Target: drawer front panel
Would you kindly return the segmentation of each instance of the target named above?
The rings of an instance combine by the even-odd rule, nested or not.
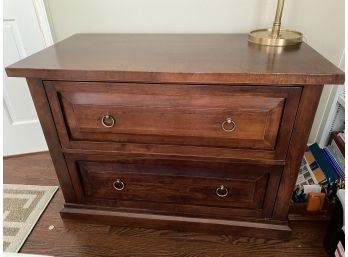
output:
[[[97,200],[110,200],[152,202],[181,205],[197,205],[214,207],[227,207],[260,210],[272,206],[276,192],[281,172],[273,167],[261,165],[240,164],[236,163],[230,164],[218,164],[163,160],[149,159],[144,160],[140,159],[135,160],[121,158],[111,161],[106,158],[95,160],[83,160],[76,158],[66,157],[72,168],[73,177],[80,178],[80,188],[76,189],[81,195],[81,201]],[[273,190],[271,197],[269,190]]]
[[[100,166],[99,164],[84,163],[80,168],[83,179],[83,186],[87,197],[106,198],[128,200],[139,200],[163,202],[178,203],[184,203],[214,206],[228,206],[258,208],[262,207],[267,182],[268,178],[267,174],[258,174],[245,181],[229,178],[209,178],[182,176],[174,174],[161,175],[144,173],[139,174],[130,172],[123,170],[127,169],[132,170],[131,166],[109,165]],[[134,168],[139,170],[139,167]]]
[[[276,148],[278,137],[283,119],[292,126],[294,116],[289,112],[284,112],[290,93],[296,92],[299,97],[298,88],[277,88],[237,86],[232,87],[224,86],[211,87],[207,86],[169,85],[153,85],[106,83],[58,82],[45,82],[52,108],[56,112],[55,117],[61,117],[64,127],[59,129],[69,141],[93,141],[100,142],[139,143],[228,147],[272,150]],[[288,137],[289,133],[284,136]]]

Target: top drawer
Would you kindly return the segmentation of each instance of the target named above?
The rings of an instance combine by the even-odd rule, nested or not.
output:
[[[297,87],[238,86],[170,85],[118,83],[76,82],[62,82],[46,81],[45,86],[63,144],[69,142],[84,141],[128,143],[205,146],[252,149],[275,150],[279,141],[289,139],[296,111],[301,89]]]

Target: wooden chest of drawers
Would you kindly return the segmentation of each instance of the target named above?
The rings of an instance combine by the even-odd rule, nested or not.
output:
[[[6,68],[8,76],[26,76],[66,202],[62,212],[63,217],[130,226],[221,232],[270,237],[286,237],[290,231],[287,221],[290,198],[323,85],[344,82],[344,74],[305,44],[294,48],[268,48],[247,44],[246,35],[168,35],[80,34],[70,38]]]

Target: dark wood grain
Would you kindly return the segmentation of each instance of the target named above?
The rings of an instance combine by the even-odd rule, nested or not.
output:
[[[66,121],[66,126],[72,141],[126,142],[139,143],[174,144],[221,146],[240,148],[274,149],[282,116],[284,106],[286,101],[296,101],[296,98],[291,99],[287,97],[292,90],[300,96],[301,88],[282,88],[272,90],[264,87],[229,87],[213,88],[206,86],[175,86],[167,85],[100,83],[78,83],[78,89],[74,91],[67,88],[75,88],[74,82],[64,83],[44,82],[51,101],[55,100],[54,94],[56,94]],[[114,121],[113,127],[105,128],[102,124],[102,120],[106,115],[110,115]],[[222,130],[222,123],[230,117],[236,126],[225,124],[226,130],[234,127],[234,131],[230,132]],[[291,123],[293,117],[284,117],[287,123]],[[112,124],[111,118],[105,119],[103,121]],[[251,127],[250,120],[254,121]],[[281,139],[286,140],[286,136]]]
[[[164,215],[147,213],[139,213],[112,211],[76,208],[69,206],[61,211],[61,216],[66,219],[70,219],[82,222],[95,222],[99,224],[108,224],[126,227],[140,227],[158,229],[172,229],[176,231],[202,232],[224,234],[231,234],[241,236],[251,236],[270,239],[288,239],[291,234],[291,228],[286,224],[273,224],[258,222],[251,222],[232,220],[210,219],[191,217],[184,217],[168,215]]]
[[[336,84],[344,82],[344,73],[304,43],[295,47],[276,48],[255,46],[247,43],[246,35],[160,35],[86,34],[74,36],[17,63],[5,69],[9,76],[26,76],[27,80],[66,202],[63,214],[72,218],[96,220],[138,225],[179,229],[195,229],[199,223],[210,232],[216,224],[215,232],[225,233],[229,228],[234,231],[239,230],[238,222],[244,222],[244,233],[263,236],[262,230],[276,231],[282,237],[289,232],[288,221],[289,202],[322,89],[324,83]],[[219,183],[237,191],[228,201],[218,203],[210,194]],[[107,186],[118,177],[127,180],[127,190],[119,197]],[[221,123],[228,118],[235,120],[235,131],[228,133],[222,129]],[[105,128],[101,122],[107,113],[116,119],[114,128]],[[150,188],[157,188],[161,196],[156,195]],[[134,162],[120,162],[120,156]],[[185,169],[187,162],[192,164],[189,169]],[[109,115],[106,123],[112,124]],[[224,176],[217,176],[222,169]],[[198,171],[203,176],[195,177]],[[128,218],[126,212],[135,219]],[[239,180],[244,175],[247,179]]]
[[[38,79],[28,78],[27,81],[31,95],[34,100],[35,109],[39,117],[40,122],[54,165],[57,172],[58,179],[63,190],[64,198],[65,196],[66,201],[72,201],[76,198],[66,165],[61,148],[60,142],[57,133],[56,129],[46,95],[46,93],[42,84],[42,81]]]
[[[224,257],[231,256],[242,257],[247,256],[270,257],[327,257],[322,244],[327,222],[292,222],[293,233],[289,240],[279,240],[237,236],[229,233],[219,235],[215,234],[196,233],[149,229],[120,227],[107,225],[99,225],[60,219],[59,211],[65,203],[60,189],[52,200],[22,248],[21,253],[44,254],[59,257],[117,257],[134,256],[151,257],[156,256],[167,257],[199,257],[203,256],[210,257]],[[47,185],[59,185],[57,180],[51,158],[48,153],[4,159],[4,183]],[[53,230],[47,229],[51,225],[55,225]]]
[[[344,73],[337,68],[305,43],[297,47],[277,48],[262,47],[248,43],[246,34],[196,34],[192,35],[166,34],[78,34],[6,68],[8,76],[20,76],[40,78],[54,80],[75,80],[93,81],[97,80],[112,81],[170,82],[213,83],[253,83],[278,85],[291,84],[342,84],[344,80]]]
[[[302,88],[298,87],[235,86],[179,85],[153,84],[115,83],[99,83],[63,82],[50,81],[44,82],[50,104],[63,148],[115,151],[122,144],[127,144],[131,147],[137,145],[144,148],[144,152],[149,153],[150,147],[157,149],[164,145],[171,150],[173,155],[183,151],[179,146],[188,146],[192,152],[201,151],[195,155],[209,155],[209,149],[194,147],[198,146],[208,146],[213,147],[216,155],[222,156],[224,152],[237,159],[239,155],[229,150],[248,149],[240,151],[242,160],[249,151],[249,158],[255,159],[258,154],[263,154],[263,160],[272,154],[274,159],[284,159],[286,154],[294,120]],[[106,128],[102,125],[101,118],[108,113],[116,120],[113,128]],[[228,117],[236,123],[234,132],[227,132],[222,129],[222,124]],[[162,153],[162,149],[157,152]]]
[[[163,172],[154,172],[154,168],[149,165],[139,164],[127,164],[87,162],[79,161],[78,168],[81,173],[82,181],[86,197],[117,199],[140,201],[151,201],[173,203],[205,205],[208,206],[223,206],[253,208],[262,208],[269,174],[270,173],[257,166],[245,170],[248,174],[242,179],[237,165],[230,165],[232,172],[220,172],[218,167],[215,172],[207,171],[202,169],[199,174],[192,174],[191,170],[184,167],[176,166],[156,166],[156,169],[162,169]],[[124,183],[124,189],[120,191],[114,189],[113,184],[119,178],[119,189]],[[216,191],[222,184],[226,189],[217,190],[223,194],[227,193],[227,197],[221,197],[217,196]],[[181,170],[180,174],[177,170]]]
[[[318,211],[307,211],[307,203],[295,203],[291,201],[290,207],[289,210],[289,219],[292,220],[302,220],[314,221],[312,220],[321,221],[328,221],[330,220],[335,209],[335,203],[331,203],[326,200],[322,209]]]
[[[127,154],[112,154],[103,152],[98,154],[65,154],[70,175],[78,201],[70,202],[80,204],[82,209],[88,209],[88,206],[110,207],[109,210],[120,211],[135,211],[141,213],[147,212],[173,214],[184,216],[194,216],[207,218],[242,219],[250,218],[262,221],[271,215],[277,190],[283,167],[230,162],[214,162],[199,160],[183,160],[163,158],[159,159],[154,156],[150,156]],[[217,197],[215,190],[224,182],[230,191],[228,197],[224,199]],[[123,179],[126,186],[124,192],[116,192],[112,184],[118,177]],[[236,207],[226,209],[225,206]],[[128,179],[133,181],[130,185]]]
[[[140,212],[144,208],[167,212],[171,211],[183,215],[194,215],[215,212],[209,216],[213,218],[217,216],[226,217],[251,216],[247,212],[261,218],[269,217],[274,203],[275,196],[283,166],[278,167],[262,165],[253,165],[241,163],[218,163],[161,159],[130,156],[125,157],[105,154],[98,155],[66,155],[71,177],[74,182],[75,190],[79,196],[80,203],[87,203],[94,199],[93,203],[97,201],[102,205],[102,199],[109,199],[115,201],[105,205],[116,207],[132,207]],[[229,194],[225,197],[217,197],[216,190],[222,185],[227,188]],[[118,179],[122,180],[125,186],[122,191],[115,190],[112,183]],[[215,207],[235,207],[233,208],[211,208]],[[128,203],[122,201],[131,201]]]
[[[301,99],[291,139],[289,145],[289,149],[286,160],[287,160],[287,164],[284,169],[274,209],[273,216],[276,219],[284,220],[288,218],[288,211],[289,209],[291,196],[296,182],[300,165],[307,142],[311,128],[311,127],[319,101],[323,86],[305,86]]]

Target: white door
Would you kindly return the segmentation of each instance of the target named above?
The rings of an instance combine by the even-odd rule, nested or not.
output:
[[[48,150],[42,131],[30,94],[25,78],[11,78],[7,77],[3,69],[3,98],[4,139],[3,152],[5,156]],[[52,38],[48,24],[44,6],[42,0],[4,0],[3,34],[4,66],[9,65],[38,51],[52,44]]]

